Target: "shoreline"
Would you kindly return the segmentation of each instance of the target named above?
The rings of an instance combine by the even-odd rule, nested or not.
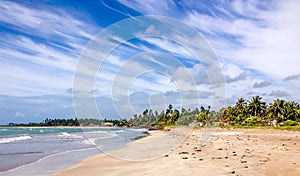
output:
[[[84,159],[97,155],[103,151],[123,148],[128,143],[133,142],[135,138],[147,135],[141,131],[146,131],[145,129],[139,130],[133,129],[129,131],[126,129],[116,128],[112,129],[108,128],[98,128],[88,133],[93,140],[91,140],[86,135],[88,134],[83,134],[81,129],[70,130],[75,133],[68,133],[69,128],[60,129],[58,128],[48,128],[49,130],[53,129],[54,133],[49,133],[43,128],[43,133],[28,134],[31,138],[18,141],[21,146],[26,146],[26,151],[21,148],[17,151],[22,151],[15,154],[13,150],[5,150],[6,145],[8,148],[16,146],[17,143],[8,142],[2,145],[1,146],[1,155],[5,155],[1,160],[2,163],[0,175],[50,175],[72,166]],[[25,157],[19,162],[15,161],[16,156]],[[21,130],[29,133],[29,128],[28,128]],[[91,144],[97,140],[100,143]],[[40,146],[36,150],[37,142]],[[102,144],[103,140],[103,147],[97,144]],[[39,127],[36,131],[42,130]],[[21,134],[15,137],[13,138],[18,138]],[[48,141],[53,143],[48,145]],[[70,145],[70,148],[65,146]],[[94,138],[93,135],[97,135]],[[34,147],[27,147],[32,146]]]
[[[71,167],[54,174],[55,176],[76,175],[130,175],[134,176],[143,175],[171,175],[212,175],[278,175],[283,174],[292,176],[296,176],[300,171],[300,132],[296,131],[286,131],[270,129],[225,129],[217,128],[212,134],[211,138],[204,147],[200,145],[200,140],[205,131],[204,129],[194,129],[185,135],[180,135],[188,129],[182,129],[172,128],[171,132],[157,131],[150,132],[151,135],[128,144],[125,148],[118,150],[93,156],[79,162]]]
[[[128,128],[126,127],[119,127],[115,126],[117,127],[112,126],[114,127],[100,126],[0,126],[0,128],[103,128],[108,129],[112,128],[110,129],[115,128]],[[133,129],[140,129],[138,128],[130,128]],[[128,129],[130,129],[129,127]]]

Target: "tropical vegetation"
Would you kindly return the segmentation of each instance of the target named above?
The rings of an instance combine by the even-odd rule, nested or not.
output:
[[[206,109],[202,105],[200,109],[196,108],[194,110],[186,109],[182,108],[181,111],[174,109],[172,105],[169,105],[165,111],[159,112],[155,111],[154,113],[151,109],[147,109],[141,114],[137,114],[127,122],[131,125],[128,126],[149,126],[158,125],[162,126],[167,125],[186,125],[195,124],[200,126],[204,126],[217,125],[224,126],[228,125],[235,126],[274,126],[278,125],[283,126],[296,126],[300,124],[300,105],[293,101],[286,101],[281,99],[277,99],[272,102],[268,104],[261,99],[263,98],[259,96],[255,96],[248,100],[242,98],[238,98],[234,106],[230,106],[222,108],[218,111],[213,111],[209,105]]]

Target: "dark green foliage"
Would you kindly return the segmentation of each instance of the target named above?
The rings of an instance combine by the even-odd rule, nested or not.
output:
[[[221,123],[225,124],[236,125],[250,126],[259,125],[263,126],[268,125],[275,125],[273,122],[279,123],[284,122],[283,124],[287,126],[299,125],[300,119],[300,108],[299,104],[292,101],[291,102],[283,100],[277,99],[272,103],[268,105],[264,102],[260,96],[253,96],[251,101],[247,101],[242,98],[238,99],[235,106],[229,106],[221,110],[222,116]]]
[[[161,126],[170,125],[174,125],[179,118],[180,117],[180,113],[177,109],[173,109],[173,105],[170,104],[166,110],[159,113],[156,110],[153,114],[153,112],[150,108],[150,110],[146,109],[143,113],[138,115],[134,115],[134,117],[129,120],[129,124],[130,124],[133,126],[142,126],[147,127],[156,125]]]
[[[50,119],[46,118],[43,122],[39,123],[30,123],[26,124],[22,123],[18,124],[14,123],[10,123],[7,125],[12,126],[78,126],[80,125],[79,122],[77,118],[73,119]]]
[[[295,126],[299,125],[299,123],[295,121],[291,120],[287,120],[282,123],[286,126]]]
[[[80,126],[78,125],[87,126],[99,126],[110,122],[113,126],[140,127],[175,125],[188,125],[192,123],[200,123],[203,125],[214,125],[214,124],[238,126],[268,126],[278,124],[282,124],[286,126],[293,126],[300,125],[300,105],[293,101],[288,101],[277,99],[268,105],[264,102],[260,96],[253,96],[250,102],[240,97],[237,101],[234,106],[229,106],[218,111],[213,111],[209,105],[206,110],[206,108],[202,106],[193,110],[182,108],[180,113],[178,109],[173,109],[173,105],[170,104],[165,111],[159,112],[148,109],[144,110],[141,114],[135,114],[132,118],[127,121],[126,119],[114,120],[86,119],[46,119],[40,123],[19,124],[11,123],[8,126]]]
[[[268,126],[272,125],[281,124],[288,126],[294,126],[300,124],[300,105],[292,101],[291,102],[277,99],[272,103],[268,104],[264,102],[260,96],[255,96],[249,101],[242,98],[239,98],[235,104],[235,106],[229,106],[225,108],[220,109],[218,112],[210,110],[210,106],[206,108],[202,106],[193,110],[182,108],[180,113],[178,110],[173,110],[173,106],[169,105],[165,112],[163,111],[160,113],[156,112],[155,114],[149,112],[152,110],[145,110],[142,115],[135,115],[133,119],[130,119],[129,123],[132,123],[137,126],[163,125],[187,125],[198,122],[204,125],[210,125],[217,124],[218,121],[220,125],[245,126]]]
[[[43,123],[43,126],[79,126],[79,122],[78,122],[77,118],[73,119],[49,119],[47,117]]]

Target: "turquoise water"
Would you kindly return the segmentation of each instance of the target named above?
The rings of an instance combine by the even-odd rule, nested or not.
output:
[[[143,133],[146,129],[111,128],[16,128],[10,127],[8,128],[0,128],[0,175],[48,175],[73,164],[86,157],[110,150],[121,148],[138,136],[142,136],[146,135]]]

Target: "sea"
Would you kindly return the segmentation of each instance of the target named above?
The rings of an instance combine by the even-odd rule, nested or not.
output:
[[[41,175],[43,176],[52,174],[72,166],[84,159],[111,150],[119,149],[124,147],[129,143],[141,137],[147,136],[147,129],[117,128],[109,127],[111,128],[74,128],[70,127],[66,128],[36,127],[0,127],[0,175],[20,175],[24,176]]]

